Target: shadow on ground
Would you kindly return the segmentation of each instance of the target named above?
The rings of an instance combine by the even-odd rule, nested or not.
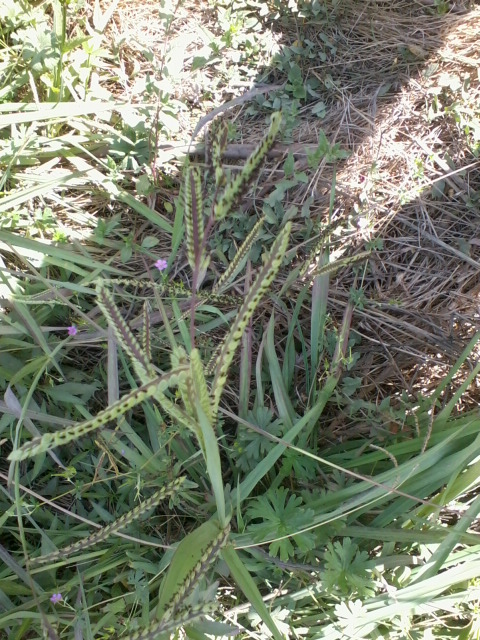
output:
[[[279,92],[255,98],[261,106],[282,107],[288,118],[288,109],[294,107],[295,77],[299,77],[298,91],[307,86],[306,96],[298,102],[297,126],[291,131],[291,149],[318,144],[322,129],[331,144],[338,143],[351,157],[334,165],[322,160],[307,182],[285,192],[283,210],[295,205],[308,216],[294,220],[299,237],[304,237],[304,226],[312,219],[319,234],[330,222],[335,230],[329,236],[330,250],[351,255],[374,246],[375,250],[368,262],[343,270],[331,278],[329,296],[331,316],[339,319],[354,289],[357,302],[352,328],[362,337],[359,360],[350,375],[361,378],[358,395],[379,401],[388,395],[428,393],[447,372],[478,327],[480,282],[479,274],[480,260],[480,138],[478,34],[480,30],[480,9],[473,7],[441,15],[425,2],[317,2],[317,16],[303,19],[297,14],[281,15],[273,10],[264,17],[282,48],[276,62],[258,75],[261,82],[287,85]],[[271,193],[283,176],[283,159],[271,169],[260,195]],[[296,171],[308,168],[306,157],[296,153]],[[248,118],[239,115],[245,141],[249,142]],[[335,198],[329,221],[330,189],[335,182]],[[465,399],[478,404],[478,393],[472,388]],[[287,78],[285,68],[295,69]],[[253,203],[260,210],[263,203]]]

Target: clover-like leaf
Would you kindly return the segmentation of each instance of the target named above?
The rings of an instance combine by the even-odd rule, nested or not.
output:
[[[324,587],[331,592],[336,591],[349,596],[356,594],[369,597],[375,594],[375,584],[373,580],[368,553],[364,551],[360,551],[357,545],[350,538],[346,537],[341,541],[329,542],[324,553],[325,569],[323,576]]]
[[[285,562],[295,555],[297,547],[301,553],[305,553],[315,547],[315,534],[309,531],[300,531],[312,525],[314,512],[304,507],[302,498],[290,493],[285,487],[279,487],[255,499],[247,510],[247,516],[252,520],[258,519],[258,523],[251,523],[247,530],[253,534],[254,538],[260,542],[272,540],[268,550],[271,556],[279,556],[281,560]]]

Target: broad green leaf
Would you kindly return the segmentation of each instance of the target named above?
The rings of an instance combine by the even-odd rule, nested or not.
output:
[[[173,617],[182,607],[182,603],[194,587],[196,580],[208,570],[211,565],[228,538],[229,528],[222,528],[217,519],[214,518],[206,522],[190,533],[180,542],[175,552],[167,573],[160,588],[156,617],[161,620],[167,620]]]

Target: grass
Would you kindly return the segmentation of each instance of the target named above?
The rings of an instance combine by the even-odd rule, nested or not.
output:
[[[474,55],[480,18],[477,8],[397,0],[386,7],[349,3],[199,3],[48,2],[39,5],[3,0],[0,48],[0,299],[0,383],[4,394],[0,422],[0,638],[152,639],[172,635],[197,639],[215,636],[294,638],[479,638],[479,553],[478,285],[478,175],[480,132],[478,61]]]

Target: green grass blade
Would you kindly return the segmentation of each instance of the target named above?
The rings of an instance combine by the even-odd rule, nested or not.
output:
[[[217,519],[213,518],[199,526],[182,540],[176,549],[167,573],[160,588],[156,617],[161,620],[167,620],[173,617],[177,611],[181,609],[182,603],[191,591],[199,577],[207,571],[226,542],[229,533],[229,529],[222,528]]]
[[[222,527],[227,527],[226,509],[222,474],[220,454],[217,440],[211,423],[205,414],[201,406],[197,405],[198,422],[202,433],[204,446],[203,452],[205,459],[209,476],[216,502],[218,519]]]
[[[71,163],[82,172],[87,172],[90,180],[105,190],[111,198],[114,198],[130,207],[147,220],[167,233],[172,235],[173,229],[170,223],[159,213],[151,209],[140,201],[127,191],[118,186],[113,180],[91,165],[82,158],[73,156],[69,158]]]
[[[295,420],[296,415],[285,385],[281,369],[275,349],[275,317],[273,312],[267,328],[267,336],[265,344],[265,352],[269,367],[269,372],[279,416],[283,421],[287,428],[291,428]]]
[[[441,571],[450,555],[461,541],[461,534],[466,533],[480,513],[480,497],[477,496],[466,512],[454,526],[448,536],[442,542],[432,555],[424,566],[420,568],[412,584],[434,577]]]
[[[319,361],[324,348],[325,321],[327,314],[327,306],[330,278],[328,274],[323,275],[317,275],[314,279],[312,287],[311,319],[310,340],[310,377],[312,384],[318,374]]]
[[[32,199],[46,194],[57,188],[73,187],[88,182],[86,171],[77,171],[67,175],[55,176],[54,178],[44,179],[30,187],[16,190],[5,196],[0,199],[0,213],[5,213],[19,208],[24,203]]]
[[[322,414],[325,406],[335,390],[338,380],[335,376],[330,376],[326,381],[319,395],[316,405],[313,407],[283,436],[281,444],[277,444],[263,459],[254,470],[249,473],[232,495],[232,503],[242,502],[249,496],[260,481],[272,468],[285,451],[289,443],[293,442],[298,435],[304,431],[308,431],[313,428]]]
[[[47,264],[49,255],[54,259],[63,261],[65,268],[75,272],[75,265],[79,265],[83,267],[88,267],[89,272],[96,269],[102,272],[110,272],[117,275],[123,275],[124,271],[111,267],[106,262],[97,262],[90,256],[87,257],[77,253],[71,248],[64,248],[49,242],[45,242],[28,238],[0,229],[0,248],[5,248],[8,250],[12,247],[18,250],[19,255],[24,255],[24,250],[30,251],[40,255],[44,254]]]
[[[275,640],[285,640],[284,636],[279,630],[271,616],[254,581],[245,567],[234,547],[230,544],[222,549],[221,554],[222,558],[226,562],[233,577],[237,585],[241,589],[251,605],[253,607],[272,634]]]

